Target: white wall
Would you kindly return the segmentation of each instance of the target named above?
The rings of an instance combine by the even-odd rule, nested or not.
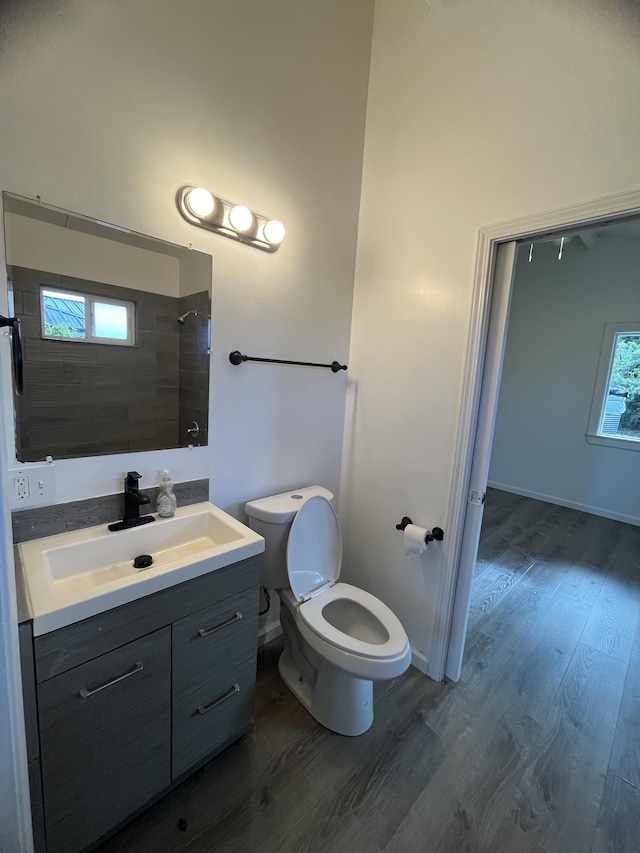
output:
[[[18,630],[16,615],[16,592],[12,577],[4,568],[12,559],[10,515],[4,500],[0,508],[0,565],[3,569],[0,574],[0,754],[3,758],[0,762],[0,852],[9,853],[30,849],[31,835],[29,816],[26,749],[20,677]],[[4,486],[5,479],[4,472],[0,470],[0,495]]]
[[[318,361],[348,360],[350,323],[373,1],[301,3],[290,0],[228,2],[144,0],[123,4],[71,0],[42,4],[34,1],[15,4],[3,17],[0,63],[0,187],[27,196],[40,195],[45,202],[195,248],[214,256],[212,445],[205,461],[200,457],[201,476],[211,476],[213,500],[236,511],[244,500],[278,489],[319,480],[338,491],[346,377],[324,372],[228,363],[228,353],[236,348],[251,355]],[[176,190],[184,184],[204,185],[221,196],[283,221],[288,233],[281,249],[271,256],[198,229],[183,221],[175,205]],[[126,461],[94,460],[89,476],[78,478],[76,464],[57,462],[58,495],[103,494],[119,490]],[[146,487],[166,462],[156,457],[137,460]],[[171,459],[175,479],[181,477],[181,462]],[[185,469],[194,467],[183,450]]]
[[[7,264],[139,290],[177,298],[180,294],[180,262],[175,253],[170,255],[159,251],[152,251],[107,238],[15,214],[5,212],[4,229]]]
[[[640,132],[640,30],[637,4],[602,0],[487,0],[481,4],[459,0],[380,0],[376,3],[357,260],[341,503],[348,577],[383,598],[405,622],[414,650],[428,660],[439,621],[436,598],[451,531],[447,526],[467,332],[469,325],[478,229],[489,224],[575,204],[640,187],[640,164],[636,147]],[[430,546],[423,558],[405,557],[395,524],[404,513],[423,526],[441,525],[446,531],[443,546]]]
[[[562,261],[558,259],[558,247],[552,243],[535,244],[532,262],[528,263],[528,249],[520,250],[517,262],[489,476],[489,483],[499,488],[640,525],[637,490],[640,473],[640,452],[588,443],[585,437],[599,361],[605,323],[640,321],[640,241],[601,237],[591,250],[575,238],[564,246]]]
[[[256,365],[230,366],[227,354],[236,348],[250,355],[316,361],[348,360],[373,0],[302,2],[298,0],[182,0],[133,0],[127,3],[106,3],[101,0],[24,0],[3,9],[0,46],[0,188],[171,241],[214,255],[212,389],[210,448],[56,462],[58,501],[119,491],[123,472],[135,465],[148,486],[161,468],[170,467],[176,480],[210,476],[212,501],[240,515],[244,501],[290,487],[320,482],[338,491],[344,422],[345,375],[318,370]],[[183,221],[175,206],[176,191],[185,184],[198,185],[284,223],[288,233],[281,249],[272,256],[198,229]],[[0,338],[3,379],[10,388],[8,338]],[[0,616],[9,624],[15,615],[11,601],[2,600]],[[12,781],[10,764],[0,762],[0,781]],[[0,713],[9,707],[6,696],[0,696]]]

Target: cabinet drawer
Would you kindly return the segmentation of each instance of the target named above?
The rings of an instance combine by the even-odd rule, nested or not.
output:
[[[197,689],[174,697],[173,714],[174,730],[172,756],[172,776],[176,779],[220,746],[234,737],[241,735],[245,726],[253,721],[254,708],[256,660],[254,656],[235,669],[216,674],[212,671],[211,677]]]
[[[255,658],[257,645],[258,609],[257,605],[258,587],[251,587],[216,604],[173,623],[173,695],[194,694],[216,674],[235,669],[237,665],[249,658]]]
[[[80,850],[99,838],[170,783],[170,627],[166,627],[38,685],[42,772],[48,850],[69,852]]]

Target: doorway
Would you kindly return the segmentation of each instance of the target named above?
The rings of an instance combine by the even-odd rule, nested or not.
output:
[[[629,523],[640,525],[637,484],[640,473],[640,444],[635,426],[640,417],[640,348],[637,335],[618,334],[614,364],[612,329],[633,330],[640,324],[640,223],[636,221],[598,227],[556,238],[517,245],[507,331],[488,478],[488,485],[509,492]]]
[[[575,208],[517,221],[485,229],[480,232],[474,311],[467,361],[466,379],[457,454],[459,463],[450,508],[451,528],[457,531],[458,541],[452,544],[449,580],[451,629],[443,656],[443,674],[453,681],[459,679],[468,620],[472,581],[483,514],[483,502],[489,474],[489,464],[495,424],[516,261],[517,242],[521,244],[554,241],[583,232],[594,231],[638,217],[640,210],[640,192]]]

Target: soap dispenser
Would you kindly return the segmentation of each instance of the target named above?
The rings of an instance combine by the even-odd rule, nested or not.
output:
[[[177,506],[177,500],[174,491],[170,473],[167,469],[161,472],[161,481],[157,501],[157,513],[162,518],[168,518],[174,516]]]

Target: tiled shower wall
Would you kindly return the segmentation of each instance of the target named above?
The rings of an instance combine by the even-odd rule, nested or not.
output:
[[[180,326],[179,341],[179,445],[204,445],[208,444],[209,360],[208,352],[210,331],[210,295],[208,291],[203,291],[179,299],[179,311],[180,315],[192,310],[197,310],[199,315],[186,317],[184,326]],[[189,437],[186,432],[196,421],[199,431],[198,437]]]
[[[182,444],[178,420],[180,327],[176,320],[181,311],[180,299],[13,266],[9,271],[13,287],[15,313],[22,321],[24,357],[24,391],[16,405],[17,453],[19,461],[38,461],[49,455],[55,458],[85,456],[176,447]],[[138,334],[136,347],[42,339],[39,291],[41,285],[87,292],[101,296],[136,302]]]

